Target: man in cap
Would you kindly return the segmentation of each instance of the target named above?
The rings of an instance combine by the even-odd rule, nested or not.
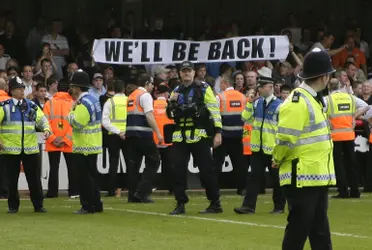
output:
[[[98,73],[95,73],[93,76],[93,85],[89,90],[89,94],[95,97],[95,98],[99,100],[100,96],[101,96],[106,94],[106,90],[104,86],[103,85],[103,78],[102,74]]]
[[[13,77],[9,83],[9,93],[12,98],[0,103],[0,126],[1,130],[0,137],[0,148],[4,158],[7,170],[9,184],[8,205],[8,213],[17,213],[19,208],[20,203],[18,191],[18,182],[20,171],[20,164],[23,163],[23,167],[29,187],[31,200],[33,204],[35,212],[46,212],[43,206],[43,198],[39,165],[39,149],[35,126],[44,131],[44,138],[47,139],[50,134],[50,130],[48,122],[41,109],[33,102],[28,99],[24,98],[24,94],[25,86],[19,77]]]
[[[262,96],[253,103],[248,102],[245,109],[242,114],[242,119],[247,123],[252,124],[251,145],[251,149],[252,153],[250,162],[251,170],[250,178],[247,182],[247,191],[242,206],[239,208],[235,208],[234,211],[239,214],[255,214],[257,199],[260,189],[261,182],[265,175],[265,171],[268,166],[272,178],[273,188],[273,196],[274,208],[270,213],[275,214],[284,213],[285,199],[281,191],[279,184],[278,170],[271,167],[272,154],[275,143],[275,138],[277,130],[277,125],[279,108],[282,102],[279,98],[275,97],[273,93],[273,88],[275,79],[268,77],[262,76],[257,79],[260,87],[260,95]]]
[[[85,214],[99,212],[103,212],[103,205],[101,201],[99,186],[98,182],[97,159],[98,154],[102,152],[102,143],[101,120],[102,116],[100,103],[96,98],[88,93],[88,91],[91,85],[89,77],[87,73],[82,71],[78,71],[73,75],[70,87],[71,95],[77,98],[73,105],[68,117],[70,125],[72,126],[73,149],[74,157],[78,166],[78,174],[81,209],[75,212],[77,214]]]
[[[221,133],[222,127],[220,114],[216,98],[210,86],[204,82],[194,81],[195,72],[193,63],[186,61],[181,64],[180,71],[182,82],[172,93],[170,98],[170,102],[167,108],[167,114],[169,118],[174,119],[175,123],[175,129],[173,133],[173,158],[174,169],[173,173],[175,197],[177,201],[177,205],[171,215],[185,214],[185,205],[189,200],[186,192],[187,168],[191,153],[200,170],[202,182],[206,188],[207,197],[210,202],[209,207],[200,213],[222,213],[223,211],[220,202],[220,194],[218,186],[218,181],[213,164],[213,160],[210,147],[210,138],[213,137],[213,146],[216,148],[221,145],[222,138]]]
[[[304,60],[303,69],[299,76],[303,81],[301,85],[293,91],[281,107],[279,113],[278,132],[276,136],[276,143],[273,153],[273,167],[279,168],[280,184],[283,188],[289,204],[288,222],[283,240],[282,249],[303,249],[306,240],[309,236],[311,249],[332,249],[331,237],[327,213],[328,205],[328,187],[336,184],[336,179],[333,160],[333,146],[330,127],[327,120],[327,116],[324,112],[322,97],[319,93],[326,88],[331,74],[335,71],[332,66],[330,57],[326,51],[315,48],[306,55]]]
[[[151,94],[154,86],[152,77],[146,73],[140,73],[137,79],[137,84],[138,88],[128,96],[127,117],[126,137],[127,143],[132,146],[129,149],[128,156],[130,164],[127,166],[127,170],[129,182],[128,202],[148,203],[152,203],[153,201],[149,196],[152,190],[152,184],[156,176],[156,173],[160,164],[159,153],[153,138],[153,132],[155,132],[160,144],[163,142],[163,138],[157,126],[154,116],[153,100]],[[141,182],[138,178],[139,170],[141,166],[143,156],[145,156],[145,162],[146,166],[143,173]]]

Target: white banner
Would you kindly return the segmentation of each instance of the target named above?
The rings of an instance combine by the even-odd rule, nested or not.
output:
[[[289,42],[287,36],[247,36],[245,37],[237,37],[225,39],[209,41],[192,41],[170,40],[137,40],[115,39],[100,39],[94,41],[93,50],[93,57],[96,62],[112,64],[122,64],[126,65],[135,64],[173,64],[180,63],[184,61],[201,62],[245,61],[264,60],[285,60],[289,52]]]

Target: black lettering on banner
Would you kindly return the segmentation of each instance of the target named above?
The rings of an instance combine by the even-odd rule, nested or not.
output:
[[[160,62],[164,59],[160,56],[160,42],[155,42],[154,47],[154,62]]]
[[[270,57],[274,57],[275,55],[276,42],[275,38],[270,38],[270,46],[271,44],[270,49]]]
[[[119,62],[119,58],[121,46],[121,42],[120,41],[114,42],[116,41],[105,41],[105,53],[106,61],[111,62]]]
[[[221,55],[221,51],[220,51],[222,46],[221,43],[222,42],[212,42],[210,45],[208,56],[208,60],[217,60],[219,59]]]
[[[174,45],[172,59],[172,61],[184,61],[186,58],[186,52],[185,52],[187,47],[185,43],[179,42],[175,42]]]
[[[133,52],[132,46],[133,48],[133,42],[126,41],[124,42],[123,43],[123,62],[132,62],[133,60],[130,56]]]
[[[338,104],[338,111],[349,111],[350,109],[350,104],[345,103],[343,104]]]
[[[245,59],[249,57],[250,53],[249,49],[248,49],[250,46],[250,41],[247,39],[242,39],[238,41],[237,46],[237,57],[240,59]]]
[[[142,47],[141,54],[141,62],[150,62],[150,59],[147,54],[148,48],[147,50],[148,45],[147,42],[142,42],[141,47]]]
[[[230,107],[241,107],[242,105],[241,106],[241,101],[230,101]]]
[[[251,58],[262,58],[264,57],[263,48],[264,38],[261,38],[257,39],[252,39],[252,54]]]
[[[191,42],[190,47],[188,58],[189,61],[197,61],[198,59],[198,57],[196,56],[199,51],[200,43],[192,43]]]
[[[235,55],[234,44],[233,40],[227,40],[225,42],[221,58],[222,60],[231,59],[235,59]]]

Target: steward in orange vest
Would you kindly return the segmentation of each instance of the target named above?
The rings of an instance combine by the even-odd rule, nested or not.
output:
[[[218,95],[220,110],[222,121],[222,144],[213,150],[213,155],[215,167],[220,174],[222,172],[226,156],[229,156],[233,167],[237,182],[237,193],[241,194],[246,187],[246,178],[248,165],[244,163],[243,152],[243,127],[244,123],[241,118],[241,115],[245,107],[246,101],[246,97],[241,93],[233,89],[233,78],[228,74],[222,76],[220,85],[222,92]]]
[[[160,162],[158,150],[153,138],[153,131],[155,132],[159,140],[159,144],[163,142],[163,138],[157,127],[153,112],[153,100],[151,94],[153,87],[153,78],[146,73],[140,73],[137,79],[137,84],[138,88],[128,96],[127,115],[126,138],[129,148],[128,159],[131,164],[127,166],[128,182],[129,180],[128,187],[129,191],[128,196],[128,202],[153,203],[154,201],[149,197],[152,191],[152,184],[155,178]],[[145,168],[142,177],[142,181],[138,180],[138,176],[142,161],[143,155],[145,158]]]
[[[53,198],[58,197],[59,177],[59,169],[61,154],[63,152],[68,171],[69,187],[68,192],[70,197],[75,198],[78,194],[78,186],[76,172],[76,166],[74,162],[72,151],[72,128],[67,119],[73,103],[73,99],[68,92],[69,86],[66,81],[60,81],[58,87],[58,91],[45,105],[43,110],[49,122],[51,130],[51,134],[45,143],[46,149],[48,153],[50,167],[48,183],[48,190],[46,196],[48,198]]]
[[[354,127],[354,123],[356,112],[356,97],[350,94],[341,92],[340,89],[340,82],[336,79],[331,79],[329,83],[329,96],[325,99],[327,103],[327,113],[331,127],[331,133],[334,146],[333,150],[333,154],[338,191],[338,195],[332,198],[360,198],[360,193],[358,187],[358,178],[356,170],[356,162],[355,145],[354,141],[355,137]],[[348,187],[348,186],[350,186],[350,193]]]
[[[158,87],[156,94],[157,98],[154,102],[154,115],[158,128],[164,139],[164,125],[170,124],[174,124],[174,121],[169,119],[166,114],[167,100],[169,98],[170,90],[169,86],[165,83],[161,83]],[[158,147],[160,156],[161,164],[161,172],[164,178],[166,186],[170,194],[173,192],[172,183],[172,177],[171,172],[172,166],[172,162],[171,158],[172,154],[171,149],[172,151],[172,143],[168,144],[164,143],[159,144],[156,134],[154,132],[154,140]]]

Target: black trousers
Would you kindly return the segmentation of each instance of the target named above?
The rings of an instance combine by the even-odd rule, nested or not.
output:
[[[213,158],[215,167],[218,175],[221,175],[224,162],[227,155],[229,156],[231,160],[236,181],[236,186],[239,192],[240,191],[246,188],[246,178],[249,165],[245,164],[243,152],[243,145],[241,137],[233,138],[223,137],[222,142],[220,146],[213,150]]]
[[[158,148],[160,156],[161,164],[161,171],[163,179],[165,184],[165,188],[170,192],[173,192],[173,184],[172,175],[173,177],[172,170],[173,170],[172,165],[172,156],[173,150],[172,146],[167,146],[169,147],[159,148]]]
[[[272,156],[266,154],[262,151],[258,152],[253,152],[251,156],[251,172],[250,177],[247,181],[247,193],[245,197],[242,205],[248,207],[255,211],[256,208],[257,199],[260,189],[261,181],[264,177],[265,172],[265,168],[268,167],[270,172],[272,181],[273,189],[273,195],[274,209],[280,210],[284,210],[285,204],[285,198],[279,183],[279,169],[275,169],[271,167],[272,161]]]
[[[355,145],[354,141],[334,141],[334,148],[333,153],[337,183],[338,191],[341,196],[348,197],[349,193],[348,186],[350,186],[350,194],[353,195],[359,194],[358,185],[358,177],[356,169],[356,162]]]
[[[8,198],[8,205],[9,209],[14,209],[18,210],[20,203],[19,195],[18,190],[18,183],[20,172],[20,162],[23,161],[23,167],[26,179],[29,187],[30,195],[31,200],[35,209],[43,208],[43,197],[41,179],[38,163],[39,163],[38,154],[31,154],[29,155],[22,153],[19,155],[4,155],[5,164],[6,164],[8,180],[9,184],[8,189],[9,189]]]
[[[173,144],[173,171],[174,191],[176,200],[180,203],[187,203],[189,200],[186,194],[187,181],[188,165],[190,158],[190,152],[192,155],[194,160],[199,168],[202,181],[206,190],[206,194],[209,201],[214,202],[219,201],[220,195],[218,184],[218,180],[213,163],[213,161],[210,146],[210,141],[206,139],[202,139],[202,140],[196,143],[189,143],[182,142]]]
[[[331,237],[327,213],[328,207],[328,187],[312,187],[296,188],[291,185],[283,187],[287,199],[290,207],[289,214],[287,219],[288,223],[286,227],[282,247],[283,250],[300,250],[304,248],[307,237],[309,237],[311,248],[315,250],[331,250],[332,248]]]
[[[128,199],[131,200],[132,196],[136,191],[142,197],[148,196],[152,191],[152,186],[155,179],[158,168],[159,168],[160,162],[159,152],[156,146],[152,137],[150,138],[129,137],[125,140],[127,140],[129,152],[128,153],[128,163],[127,167],[128,181]],[[145,159],[145,167],[141,181],[139,172],[141,165],[143,156]]]
[[[126,166],[130,165],[130,164],[128,160],[128,154],[129,152],[127,140],[123,140],[118,136],[120,135],[107,135],[107,143],[109,155],[109,163],[108,184],[107,188],[109,196],[110,195],[115,195],[115,190],[117,187],[117,174],[120,158],[120,151],[121,151],[123,155],[126,162]]]
[[[47,195],[52,196],[58,196],[59,178],[59,170],[61,154],[63,152],[57,151],[52,152],[48,152],[49,161],[50,169],[48,183],[48,190]],[[77,166],[74,160],[73,153],[63,153],[65,159],[68,172],[68,195],[70,196],[79,195],[78,189],[79,190],[78,186],[77,173]]]
[[[4,161],[4,156],[2,155],[0,155],[0,163],[1,161],[0,168],[0,197],[7,197],[8,195],[8,181],[6,169],[6,165]]]
[[[82,208],[90,212],[100,211],[103,209],[103,205],[101,201],[100,191],[99,186],[98,178],[97,161],[97,154],[86,155],[80,154],[74,154],[74,158],[75,158],[78,165],[77,169],[78,175],[79,187],[80,201]]]

